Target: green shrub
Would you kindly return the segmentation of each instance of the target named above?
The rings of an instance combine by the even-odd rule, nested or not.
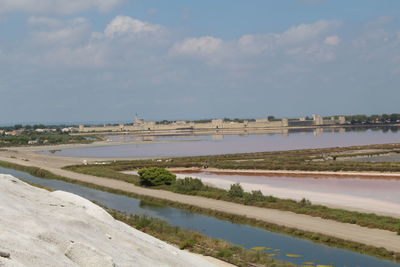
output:
[[[299,202],[302,206],[306,206],[311,205],[311,201],[305,198],[304,198],[300,201]]]
[[[179,192],[186,192],[199,191],[203,189],[204,187],[204,185],[201,180],[197,178],[187,177],[183,179],[177,179],[174,185],[178,191]]]
[[[223,258],[228,258],[232,257],[232,252],[227,250],[220,250],[219,252],[218,250],[217,256]]]
[[[257,202],[261,202],[265,200],[265,198],[261,191],[259,190],[255,191],[250,192],[252,193],[244,193],[244,201],[246,204],[251,203]]]
[[[184,240],[184,241],[180,243],[179,248],[182,250],[189,248],[193,248],[194,244],[195,246],[195,241],[192,239],[187,239],[189,240]]]
[[[177,176],[173,174],[169,171],[165,169],[156,167],[151,167],[149,168],[140,169],[138,172],[140,180],[140,185],[149,186],[170,185],[175,182]]]
[[[240,183],[235,183],[237,184],[232,184],[229,191],[228,192],[229,197],[234,198],[242,198],[244,195],[244,191]]]
[[[254,190],[256,191],[252,191],[251,194],[252,199],[256,202],[260,202],[264,200],[264,196],[260,190]]]

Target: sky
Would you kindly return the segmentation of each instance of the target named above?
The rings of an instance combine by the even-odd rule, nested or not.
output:
[[[296,117],[309,115],[364,114],[398,113],[400,96],[400,1],[396,0],[209,0],[195,1],[173,0],[0,0],[0,124],[39,122],[131,122],[136,113],[147,120],[178,119],[229,118]]]

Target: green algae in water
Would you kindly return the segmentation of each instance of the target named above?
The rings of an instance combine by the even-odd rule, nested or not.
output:
[[[258,247],[253,247],[250,249],[258,251],[267,250],[272,250],[272,248],[261,246],[256,246]]]
[[[302,255],[294,254],[286,254],[287,257],[295,258],[299,258],[303,256]]]

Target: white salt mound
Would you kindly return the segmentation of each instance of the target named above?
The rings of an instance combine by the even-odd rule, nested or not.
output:
[[[0,257],[0,266],[38,266],[42,267],[69,266],[85,266],[90,267],[111,266],[216,266],[199,256],[176,248],[166,243],[113,219],[109,214],[100,207],[87,200],[76,195],[60,191],[52,192],[33,187],[9,175],[0,175],[0,252],[10,253],[10,257]]]

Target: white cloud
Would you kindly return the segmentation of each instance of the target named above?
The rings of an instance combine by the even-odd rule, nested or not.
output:
[[[208,55],[212,54],[216,52],[221,48],[223,44],[223,40],[209,36],[203,36],[205,37],[193,38],[188,38],[181,42],[176,44],[172,49],[172,53],[178,55],[188,55],[195,56]]]
[[[175,56],[189,56],[206,62],[210,65],[217,66],[227,70],[232,70],[239,72],[242,70],[256,69],[280,58],[285,61],[310,62],[314,63],[331,61],[336,58],[336,47],[340,40],[336,35],[329,35],[342,24],[338,21],[321,20],[313,23],[296,25],[281,33],[252,34],[244,35],[237,40],[227,41],[211,36],[205,36],[197,38],[188,38],[176,43],[170,50],[170,55]]]
[[[34,30],[31,34],[32,39],[33,43],[43,45],[61,45],[65,46],[75,44],[80,42],[86,39],[89,34],[89,24],[87,20],[83,18],[76,18],[71,20],[65,21],[50,18],[42,17],[31,17],[28,22],[34,29],[38,26],[40,30]]]
[[[93,69],[106,66],[108,65],[106,51],[100,47],[92,47],[88,45],[75,48],[67,47],[60,47],[49,51],[45,51],[43,54],[33,57],[32,61],[36,64],[59,68],[59,67],[76,68],[82,68]]]
[[[328,32],[328,31],[337,27],[340,25],[340,22],[334,21],[321,20],[314,23],[308,24],[301,24],[290,28],[282,34],[278,36],[281,43],[295,43],[313,40],[318,37],[322,34]]]
[[[145,22],[126,16],[119,15],[110,22],[107,26],[104,32],[105,36],[109,37],[113,37],[118,36],[130,34],[155,33],[164,31],[162,26]]]
[[[331,46],[335,46],[339,44],[341,41],[341,39],[337,36],[328,36],[330,37],[326,37],[324,41],[324,43]]]
[[[309,61],[329,61],[335,58],[333,47],[340,43],[340,38],[334,35],[326,37],[327,34],[339,27],[341,23],[338,21],[333,21],[321,20],[310,24],[304,24],[296,25],[291,27],[283,33],[274,33],[264,34],[246,35],[242,36],[237,42],[238,50],[245,55],[261,56],[266,57],[282,57],[288,60],[294,57]]]
[[[273,51],[275,46],[276,46],[276,40],[280,37],[276,34],[263,34],[265,35],[259,34],[261,35],[245,35],[241,37],[238,41],[238,45],[241,51],[246,53],[253,54],[258,54],[267,52],[271,52]]]
[[[207,64],[238,72],[245,70],[256,69],[270,61],[278,59],[287,60],[295,60],[299,62],[325,62],[335,59],[336,46],[341,40],[331,32],[341,23],[334,21],[318,21],[314,23],[294,26],[281,33],[275,33],[244,35],[237,40],[228,41],[212,36],[204,36],[196,38],[188,38],[177,41],[173,39],[172,30],[160,25],[142,21],[128,16],[118,15],[107,25],[102,33],[90,32],[90,22],[83,18],[77,18],[69,20],[60,20],[52,18],[37,16],[29,18],[29,24],[33,30],[31,36],[34,44],[44,48],[43,52],[47,62],[51,62],[52,54],[55,63],[72,66],[76,60],[77,66],[103,66],[128,65],[134,62],[140,65],[145,58],[147,63],[184,57],[199,60],[204,60]],[[78,62],[87,62],[82,65]],[[94,57],[93,61],[89,57]]]
[[[336,57],[335,53],[332,47],[323,46],[317,43],[311,45],[303,47],[299,47],[291,49],[286,50],[286,55],[293,56],[294,56],[303,61],[314,62],[328,62],[334,60]]]
[[[58,19],[46,17],[42,17],[32,16],[28,18],[28,24],[32,26],[36,26],[55,27],[59,27],[64,25],[64,22]]]
[[[92,9],[96,9],[102,12],[106,12],[111,10],[124,1],[125,0],[0,0],[0,13],[18,11],[40,14],[50,13],[65,14],[71,14],[88,10]]]
[[[290,28],[286,31],[280,34],[271,33],[269,34],[244,35],[239,39],[238,44],[241,49],[246,52],[253,53],[271,52],[275,50],[291,46],[299,46],[305,45],[308,43],[317,42],[320,40],[321,36],[340,25],[340,22],[336,21],[328,21],[322,20],[314,23],[308,24],[301,24]]]
[[[103,33],[98,33],[90,31],[90,22],[83,18],[77,18],[69,20],[60,20],[44,17],[31,17],[28,22],[32,29],[30,46],[35,45],[36,52],[32,59],[35,64],[39,64],[45,66],[64,66],[70,68],[74,66],[78,68],[89,68],[125,66],[132,66],[132,62],[136,62],[138,65],[143,64],[144,57],[150,63],[154,58],[159,56],[156,51],[166,47],[168,41],[166,41],[165,28],[160,25],[144,22],[125,16],[118,16],[106,26]]]

